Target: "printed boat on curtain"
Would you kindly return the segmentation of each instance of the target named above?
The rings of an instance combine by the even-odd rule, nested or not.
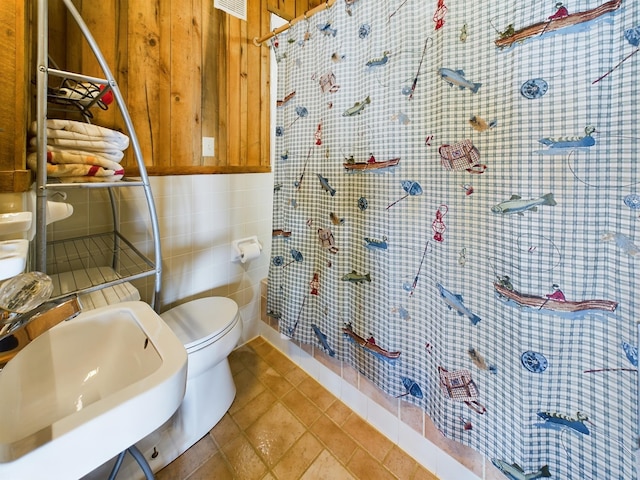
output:
[[[534,480],[540,478],[547,478],[552,477],[549,468],[546,464],[535,472],[525,473],[524,469],[516,463],[510,464],[504,461],[497,459],[491,459],[492,463],[508,478],[511,480]]]
[[[586,421],[589,421],[589,417],[577,411],[576,417],[571,417],[571,416],[555,412],[545,412],[541,411],[537,412],[537,416],[544,420],[544,423],[539,425],[542,427],[554,429],[558,429],[569,428],[586,435],[590,435],[590,432],[588,428],[585,424]]]
[[[390,352],[378,346],[373,339],[367,340],[355,333],[351,324],[347,324],[341,329],[350,341],[354,342],[367,351],[384,360],[388,361],[397,359],[401,354],[401,352],[397,351]]]
[[[577,25],[597,19],[606,14],[613,12],[619,8],[621,4],[621,0],[611,0],[595,8],[558,18],[551,17],[546,21],[534,24],[516,31],[511,28],[506,31],[494,42],[497,47],[502,48],[509,47],[518,42],[522,42],[526,39]]]
[[[557,300],[552,298],[546,297],[523,294],[494,282],[494,287],[497,293],[499,299],[504,299],[507,304],[510,301],[514,302],[516,306],[542,311],[550,311],[581,314],[593,310],[598,311],[613,312],[616,310],[618,303],[613,301],[596,299],[579,301]]]
[[[377,161],[372,155],[367,161],[363,162],[356,162],[352,156],[347,158],[343,165],[346,170],[358,171],[367,170],[371,170],[382,169],[395,166],[401,161],[399,157],[384,161]]]

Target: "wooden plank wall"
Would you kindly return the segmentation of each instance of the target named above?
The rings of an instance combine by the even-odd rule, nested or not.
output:
[[[28,18],[30,14],[26,1],[7,2],[2,1],[0,8],[0,59],[0,192],[17,192],[26,191],[30,184],[30,172],[25,169],[25,154],[27,117],[27,93],[29,89],[28,64],[30,58],[28,48]]]
[[[95,37],[122,90],[140,142],[149,175],[203,173],[270,172],[269,51],[267,46],[256,47],[252,41],[269,31],[269,11],[275,11],[293,18],[298,10],[303,13],[318,0],[248,0],[248,21],[243,21],[214,8],[212,0],[77,0],[76,4]],[[67,20],[67,37],[66,68],[99,77],[101,72],[72,22]],[[111,110],[95,114],[95,123],[124,130],[123,120]],[[202,136],[215,138],[215,156],[202,157]],[[135,174],[133,158],[129,155],[124,162],[126,172]]]
[[[265,172],[270,170],[269,51],[267,44],[257,48],[252,42],[269,31],[270,11],[290,20],[325,2],[318,0],[248,0],[248,21],[242,21],[214,8],[212,0],[74,0],[103,53],[121,89],[139,139],[147,169],[150,175],[205,173]],[[30,173],[25,169],[26,129],[30,120],[34,118],[35,44],[36,35],[35,0],[8,0],[0,2],[0,45],[4,54],[0,57],[0,159],[0,191],[24,191],[30,183]],[[61,0],[49,0],[49,48],[53,59],[60,68],[102,77],[102,73],[74,22],[67,14]],[[94,123],[125,131],[124,121],[114,107],[104,111],[94,109]],[[202,157],[202,136],[215,138],[215,156]],[[129,151],[123,163],[129,175],[137,174],[132,156]],[[61,117],[66,114],[50,111],[49,118]]]

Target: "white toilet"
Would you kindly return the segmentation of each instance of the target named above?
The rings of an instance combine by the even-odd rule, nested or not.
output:
[[[164,312],[160,316],[182,342],[188,354],[188,369],[186,391],[183,402],[172,419],[173,427],[172,435],[174,444],[180,439],[181,449],[185,450],[206,434],[225,414],[234,400],[236,391],[227,357],[236,346],[241,336],[242,326],[238,306],[233,300],[223,297],[206,297],[183,304]]]
[[[211,430],[225,414],[234,400],[236,391],[228,361],[228,356],[241,338],[242,324],[237,304],[233,300],[222,297],[207,297],[192,301],[173,308],[160,315],[184,345],[188,355],[188,368],[185,397],[175,414],[163,425],[136,444],[154,472],[158,471],[183,453]],[[125,480],[144,479],[144,474],[132,457],[127,455],[117,478]],[[112,460],[82,479],[91,480],[105,477],[113,465]]]

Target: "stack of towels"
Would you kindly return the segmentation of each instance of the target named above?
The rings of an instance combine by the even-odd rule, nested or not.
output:
[[[120,180],[124,175],[124,170],[120,163],[124,156],[124,151],[129,145],[129,137],[117,131],[102,127],[77,121],[58,119],[47,120],[47,177],[52,178],[58,178],[63,182],[73,183],[84,182],[110,182]],[[32,171],[37,171],[37,140],[35,136],[30,139],[30,146],[33,151],[26,157],[28,166]],[[30,129],[32,136],[37,134],[37,123],[33,122]]]

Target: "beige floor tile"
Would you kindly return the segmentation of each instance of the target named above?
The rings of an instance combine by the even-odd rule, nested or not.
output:
[[[323,414],[316,405],[307,397],[297,390],[292,390],[283,397],[281,401],[291,410],[304,425],[309,426]]]
[[[234,378],[237,391],[236,396],[228,412],[234,413],[243,407],[259,394],[265,390],[266,388],[257,378],[253,373],[248,370],[241,370]]]
[[[308,377],[298,385],[298,389],[301,391],[319,407],[323,412],[337,399],[332,394],[311,377]]]
[[[352,480],[367,479],[438,480],[415,461],[267,342],[260,338],[232,352],[229,359],[237,389],[237,394],[232,406],[210,433],[156,475],[157,480]],[[422,409],[400,407],[399,411],[404,420],[415,417],[415,430],[422,430]],[[424,433],[427,438],[439,434],[431,422],[428,427],[424,418]],[[463,463],[477,467],[477,457],[471,454],[467,460],[459,459]],[[446,447],[452,448],[441,435],[438,441]]]
[[[231,371],[234,376],[240,371],[245,369],[246,367],[242,359],[241,355],[233,352],[228,358],[229,365]]]
[[[188,480],[234,480],[234,474],[230,466],[226,462],[222,454],[220,452],[212,456],[191,475],[188,478]],[[166,477],[174,480],[182,477]]]
[[[319,454],[323,449],[322,445],[311,433],[307,432],[293,445],[277,464],[273,469],[273,473],[278,479],[283,480],[295,479],[300,478],[307,469],[314,461]]]
[[[390,440],[359,416],[354,414],[348,418],[342,426],[343,430],[361,444],[363,448],[367,451],[374,457],[380,459],[384,459],[394,444]]]
[[[219,447],[222,447],[240,435],[241,435],[241,430],[228,412],[213,428],[209,433]]]
[[[260,342],[257,337],[246,345],[255,352],[259,356],[263,358],[276,349],[268,342],[264,341]]]
[[[338,425],[342,425],[353,413],[351,409],[341,401],[336,401],[328,407],[325,413]]]
[[[218,449],[210,435],[206,435],[183,454],[160,471],[156,476],[156,480],[170,480],[187,478],[194,471],[211,457],[217,453]]]
[[[358,448],[347,465],[347,467],[353,474],[356,478],[361,479],[392,480],[396,477],[383,466],[370,454],[359,448]]]
[[[255,421],[262,416],[265,412],[271,408],[277,400],[276,396],[269,390],[265,390],[260,393],[243,407],[233,412],[232,416],[240,429],[245,430]]]
[[[399,479],[410,479],[417,468],[417,462],[411,457],[395,445],[394,445],[383,461],[383,465]]]
[[[246,437],[241,435],[222,447],[222,451],[225,455],[230,466],[233,471],[234,479],[243,480],[256,480],[261,478],[269,470]]]
[[[300,478],[302,480],[356,480],[344,467],[340,462],[327,451],[324,449],[318,458]]]
[[[265,344],[269,344],[269,343],[265,338],[261,336],[257,336],[248,342],[249,345],[253,346]]]
[[[269,368],[268,364],[256,352],[252,347],[245,345],[234,351],[230,356],[230,362],[232,361],[235,363],[239,362],[243,367],[254,373],[259,373]],[[267,344],[266,343],[266,348],[270,349],[274,348]]]
[[[295,367],[284,376],[292,385],[297,386],[304,380],[308,378],[308,374],[298,367]]]
[[[266,362],[274,368],[278,372],[283,375],[285,375],[297,366],[285,355],[276,349],[272,349],[264,358]]]
[[[276,396],[281,397],[294,388],[292,384],[283,376],[278,372],[272,368],[268,368],[268,369],[259,375],[258,374],[258,379],[273,392]]]
[[[312,425],[311,430],[320,440],[333,455],[345,464],[351,457],[357,446],[354,440],[348,435],[337,425],[327,417],[323,415]]]
[[[250,426],[246,431],[247,437],[251,443],[269,467],[273,467],[283,456],[286,452],[303,434],[307,428],[282,404],[278,402],[270,409]]]

